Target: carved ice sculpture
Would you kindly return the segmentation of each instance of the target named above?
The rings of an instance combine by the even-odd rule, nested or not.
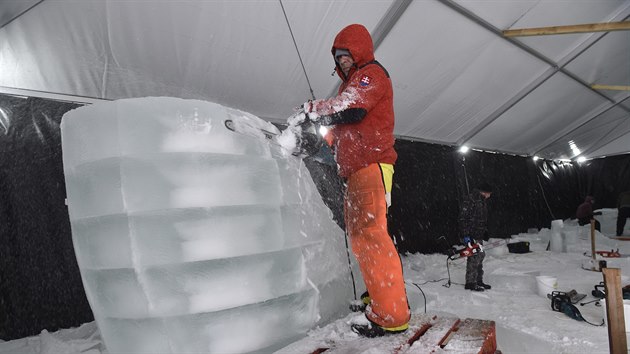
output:
[[[274,126],[250,114],[209,102],[162,97],[122,100],[96,104],[76,109],[65,114],[61,125],[64,170],[74,246],[87,296],[104,341],[110,352],[140,353],[229,352],[266,351],[282,347],[314,326],[344,314],[352,294],[343,232],[333,221],[302,161],[289,154],[257,129],[280,133]],[[251,129],[245,135],[226,129],[225,120],[231,120],[240,130]]]

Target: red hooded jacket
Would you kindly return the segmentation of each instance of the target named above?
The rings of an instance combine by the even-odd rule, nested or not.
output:
[[[386,70],[374,59],[372,39],[368,31],[364,26],[357,24],[352,24],[341,30],[336,37],[332,48],[333,60],[337,49],[344,49],[349,51],[355,63],[346,77],[337,63],[336,72],[342,80],[337,96],[326,100],[317,100],[312,103],[311,112],[317,115],[327,116],[350,109],[357,108],[365,110],[365,115],[357,121],[352,122],[336,123],[334,119],[330,122],[333,126],[329,133],[327,140],[333,148],[339,168],[339,175],[345,177],[373,163],[383,163],[394,164],[398,156],[394,148],[394,123],[393,90],[390,78]]]

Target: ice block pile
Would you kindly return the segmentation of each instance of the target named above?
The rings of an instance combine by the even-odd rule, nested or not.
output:
[[[110,352],[141,353],[169,353],[204,352],[218,353],[272,351],[305,334],[308,329],[346,313],[347,300],[353,297],[343,232],[333,221],[302,161],[283,151],[282,147],[258,129],[278,134],[277,127],[250,114],[209,102],[161,97],[120,100],[95,104],[73,110],[64,115],[61,126],[64,171],[74,247],[88,299],[105,343]],[[225,121],[230,119],[239,130],[235,132],[226,127]]]

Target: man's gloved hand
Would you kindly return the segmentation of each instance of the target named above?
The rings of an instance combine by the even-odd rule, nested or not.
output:
[[[305,113],[307,117],[307,118],[311,119],[310,115],[313,111],[314,105],[313,100],[309,100],[306,102],[301,106]]]
[[[315,122],[319,118],[316,114],[312,114],[313,110],[313,100],[309,100],[298,107],[294,108],[294,112],[287,120],[288,126],[298,126],[306,122],[311,121]]]
[[[463,238],[464,244],[474,243],[474,240],[469,236],[464,236]]]
[[[329,116],[318,114],[315,109],[316,107],[317,101],[310,100],[306,102],[301,106],[301,107],[305,114],[307,120],[318,123],[320,125],[327,125],[324,120]]]

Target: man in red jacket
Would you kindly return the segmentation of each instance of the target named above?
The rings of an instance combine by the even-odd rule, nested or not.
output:
[[[339,174],[346,182],[344,203],[345,223],[354,254],[359,264],[369,295],[369,302],[366,309],[367,325],[353,325],[353,330],[364,336],[372,337],[401,332],[407,330],[410,314],[403,276],[401,260],[387,229],[387,209],[391,202],[391,190],[394,164],[398,156],[394,148],[394,116],[392,84],[387,71],[374,59],[372,38],[364,25],[352,24],[341,30],[335,38],[332,52],[336,65],[336,71],[342,81],[337,96],[329,99],[309,101],[303,107],[306,119],[330,128],[326,138],[335,155]]]

